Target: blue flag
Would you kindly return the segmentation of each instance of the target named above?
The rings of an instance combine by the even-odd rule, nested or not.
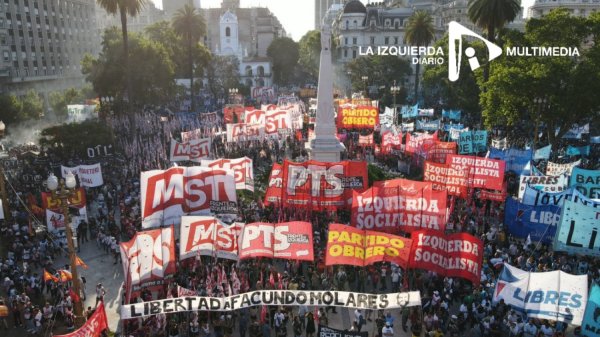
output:
[[[595,137],[590,137],[590,143],[595,144],[600,144],[600,136],[593,136]]]
[[[581,335],[583,336],[590,337],[594,336],[595,337],[600,335],[600,285],[593,283],[589,296],[581,328]]]
[[[546,159],[546,160],[550,158],[549,157],[551,152],[551,145],[549,145],[544,147],[543,147],[536,150],[533,157],[533,160]]]
[[[452,120],[459,121],[460,121],[461,117],[461,110],[450,110],[448,114],[448,118]]]
[[[551,205],[539,206],[535,206],[525,205],[512,198],[507,198],[505,205],[505,217],[504,222],[508,227],[509,233],[518,238],[526,239],[530,235],[532,242],[540,242],[550,244],[553,242],[560,219],[561,207]]]
[[[442,111],[442,118],[449,118],[450,114],[450,111],[446,111],[444,108]]]
[[[571,156],[575,156],[579,155],[584,156],[589,156],[590,152],[590,147],[589,145],[580,147],[574,147],[569,145],[566,151],[566,155]]]
[[[505,170],[508,171],[512,171],[519,175],[523,174],[523,172],[529,162],[532,158],[534,152],[530,149],[526,150],[520,150],[512,148],[505,150],[500,150],[492,147],[488,157],[492,159],[498,159],[506,161]]]

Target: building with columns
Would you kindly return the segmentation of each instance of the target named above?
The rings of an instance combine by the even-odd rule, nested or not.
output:
[[[529,9],[527,15],[528,18],[539,18],[547,14],[552,10],[558,8],[566,8],[573,16],[587,17],[595,12],[600,11],[600,0],[535,0],[533,4]]]

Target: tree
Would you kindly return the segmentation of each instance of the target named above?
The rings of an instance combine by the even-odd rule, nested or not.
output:
[[[4,94],[0,95],[0,119],[7,124],[17,123],[28,120],[40,118],[43,114],[43,99],[33,90],[29,90],[24,96],[18,97],[13,94]]]
[[[206,26],[203,18],[201,14],[197,12],[195,8],[188,4],[186,5],[175,13],[172,24],[175,31],[178,35],[182,37],[186,44],[188,52],[188,72],[190,80],[191,98],[191,107],[192,111],[195,111],[194,78],[194,69],[195,65],[194,54],[194,47],[199,41],[201,37],[205,35],[206,31]]]
[[[162,104],[171,100],[175,92],[174,73],[174,66],[165,47],[158,43],[149,40],[138,34],[130,34],[130,54],[137,61],[131,64],[128,74],[124,73],[120,65],[124,62],[124,57],[122,45],[123,41],[115,35],[115,28],[105,30],[102,44],[103,48],[97,60],[89,55],[85,56],[82,62],[82,73],[86,75],[86,80],[92,83],[95,92],[100,96],[113,96],[120,99],[127,85],[127,81],[130,80],[137,84],[132,91],[134,99],[133,103],[146,104]]]
[[[185,46],[181,36],[178,35],[173,28],[171,22],[165,20],[154,23],[144,29],[144,35],[150,40],[158,43],[164,46],[169,55],[169,57],[174,64],[176,77],[181,78],[187,75],[188,71],[187,69],[188,59],[185,55]]]
[[[43,116],[43,101],[39,94],[31,88],[21,100],[21,110],[19,113],[19,119],[24,120],[37,119]]]
[[[127,15],[133,17],[140,13],[144,7],[147,0],[97,0],[98,4],[110,14],[115,14],[119,13],[121,22],[123,45],[122,44],[124,54],[123,65],[124,72],[126,73],[130,70],[129,65],[129,45],[127,23]],[[126,87],[128,96],[131,96],[132,87],[131,85],[132,81],[127,75],[127,85]],[[128,98],[131,100],[134,98],[130,97]]]
[[[74,154],[86,153],[89,144],[113,144],[115,137],[111,128],[101,121],[95,120],[87,120],[81,123],[74,123],[64,124],[47,128],[42,130],[41,135],[40,144],[43,146],[60,150],[64,154],[70,156]]]
[[[523,131],[532,132],[536,140],[539,127],[545,127],[548,142],[552,144],[575,124],[582,124],[599,119],[600,99],[597,94],[600,90],[600,84],[597,80],[600,75],[600,63],[597,58],[597,47],[583,48],[586,41],[596,28],[593,20],[570,16],[566,9],[557,9],[540,19],[529,19],[524,33],[514,31],[502,37],[505,47],[521,46],[525,47],[540,46],[561,46],[578,47],[579,57],[558,57],[539,56],[531,57],[505,56],[491,63],[492,74],[484,85],[486,89],[479,98],[486,126],[490,127],[500,125],[510,126],[528,125]],[[556,128],[560,128],[559,134],[555,135]]]
[[[316,30],[313,30],[306,33],[300,40],[298,44],[299,48],[299,61],[298,63],[303,71],[309,76],[309,81],[315,83],[317,82],[318,78],[320,62],[321,44],[321,38],[320,31]],[[336,59],[335,53],[336,47],[336,39],[331,39],[331,44],[330,48],[332,57],[332,61]]]
[[[19,114],[21,110],[22,106],[21,101],[13,94],[0,94],[0,120],[7,124],[11,124],[19,121]]]
[[[410,45],[421,46],[428,46],[433,40],[435,36],[432,17],[426,11],[417,11],[408,19],[408,25],[406,29],[406,40]],[[420,64],[417,62],[415,70],[415,77],[414,100],[418,101],[419,82]]]
[[[53,111],[55,115],[61,119],[65,119],[68,113],[67,109],[67,105],[71,104],[80,103],[84,98],[82,92],[74,88],[71,88],[61,92],[57,91],[49,93],[49,101]]]
[[[207,80],[209,88],[208,88],[214,97],[222,97],[226,95],[228,89],[238,87],[240,82],[239,67],[239,60],[234,56],[214,56],[210,61],[207,70]]]
[[[368,76],[370,83],[375,86],[386,88],[379,93],[384,95],[383,97],[386,104],[390,103],[391,99],[389,95],[389,89],[393,84],[394,80],[401,83],[404,78],[412,73],[410,65],[405,59],[390,55],[373,55],[369,56],[365,56],[354,59],[346,64],[346,72],[350,73],[351,84],[354,91],[363,91],[365,84],[362,79],[363,76]],[[397,103],[400,104],[405,101],[406,91],[403,89],[397,97]],[[370,97],[374,99],[379,97]]]
[[[280,85],[286,85],[290,83],[295,71],[299,58],[299,50],[298,43],[287,37],[280,37],[282,38],[277,38],[272,41],[267,50],[267,54],[271,59],[273,64],[274,82]]]
[[[495,32],[504,27],[505,24],[513,21],[521,10],[520,4],[520,0],[470,0],[468,6],[468,15],[471,21],[487,32],[487,39],[493,43],[495,40]]]

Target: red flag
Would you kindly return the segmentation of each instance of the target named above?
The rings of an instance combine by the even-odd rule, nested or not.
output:
[[[62,270],[59,270],[60,280],[60,281],[64,283],[64,282],[68,282],[68,281],[72,280],[72,275],[69,271],[60,269]]]
[[[59,279],[51,274],[46,270],[44,268],[43,280],[46,282],[50,280],[54,282],[59,282]]]
[[[264,304],[261,309],[260,319],[261,323],[265,323],[268,315],[267,312],[267,308]]]
[[[108,323],[105,311],[104,305],[101,301],[98,306],[94,312],[81,328],[71,333],[64,335],[54,335],[54,337],[97,337],[101,336],[102,332],[108,328]]]
[[[73,301],[75,303],[80,301],[80,296],[73,291],[73,289],[69,289],[69,295]]]
[[[76,254],[76,266],[80,266],[87,270],[88,268],[87,264],[84,263],[82,259],[78,256]]]

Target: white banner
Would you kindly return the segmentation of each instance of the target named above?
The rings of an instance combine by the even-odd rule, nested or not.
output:
[[[254,185],[253,164],[252,159],[243,156],[242,158],[232,159],[204,160],[201,161],[201,166],[206,167],[227,169],[233,171],[235,177],[236,189],[241,190],[245,189],[254,192]]]
[[[492,139],[492,147],[502,150],[506,149],[507,147],[507,139],[505,136],[505,138],[498,140]]]
[[[497,302],[503,299],[505,303],[513,309],[524,313],[529,317],[566,322],[575,325],[581,325],[588,296],[588,275],[573,275],[560,271],[542,272],[538,273],[525,271],[504,263],[504,268],[499,277],[494,292],[493,301]]]
[[[561,164],[551,162],[547,162],[546,175],[551,176],[557,176],[562,174],[565,173],[570,176],[572,171],[574,167],[578,166],[581,162],[581,160],[577,160],[577,161],[571,163]]]
[[[211,142],[211,138],[205,138],[203,139],[193,139],[188,142],[180,143],[173,139],[171,139],[170,154],[170,161],[174,162],[181,161],[187,161],[200,162],[200,160],[210,158]]]
[[[266,305],[277,306],[297,306],[301,305],[312,306],[329,306],[378,310],[384,310],[416,306],[421,306],[420,292],[416,291],[400,293],[376,294],[357,293],[340,291],[312,291],[270,290],[259,290],[221,298],[213,297],[201,297],[197,296],[181,298],[175,298],[123,305],[120,311],[121,319],[128,319],[160,314],[202,310],[203,311],[231,311],[256,306]]]
[[[65,222],[64,215],[60,213],[49,210],[51,209],[46,209],[46,222],[49,233],[60,230],[65,230]],[[87,211],[86,207],[78,208],[78,215],[70,215],[72,227],[76,229],[80,223],[83,221],[87,222]]]
[[[141,201],[142,229],[174,224],[180,224],[181,216],[186,214],[199,215],[219,214],[224,215],[237,215],[237,198],[235,190],[234,172],[230,170],[201,167],[174,167],[167,170],[157,170],[141,172]]]
[[[529,185],[533,188],[540,191],[548,193],[559,193],[565,191],[568,187],[568,182],[569,180],[566,174],[555,176],[520,176],[520,180],[518,196],[519,201],[522,201],[527,185]]]
[[[181,135],[182,143],[186,143],[193,140],[198,140],[202,138],[202,129],[196,129],[194,130],[181,132]]]
[[[101,167],[100,163],[90,165],[80,165],[75,167],[71,167],[61,166],[61,173],[63,178],[66,178],[67,172],[71,172],[79,178],[80,186],[85,187],[97,187],[103,185],[103,179],[102,174]]]
[[[231,225],[227,225],[212,216],[184,216],[181,221],[180,234],[180,260],[193,257],[200,255],[210,256],[234,260],[238,260],[238,237],[244,227],[244,223],[234,223]]]
[[[234,142],[252,140],[263,140],[265,137],[265,129],[263,125],[259,124],[252,124],[238,123],[234,124],[228,123],[230,124],[226,124],[226,132],[227,142]]]

